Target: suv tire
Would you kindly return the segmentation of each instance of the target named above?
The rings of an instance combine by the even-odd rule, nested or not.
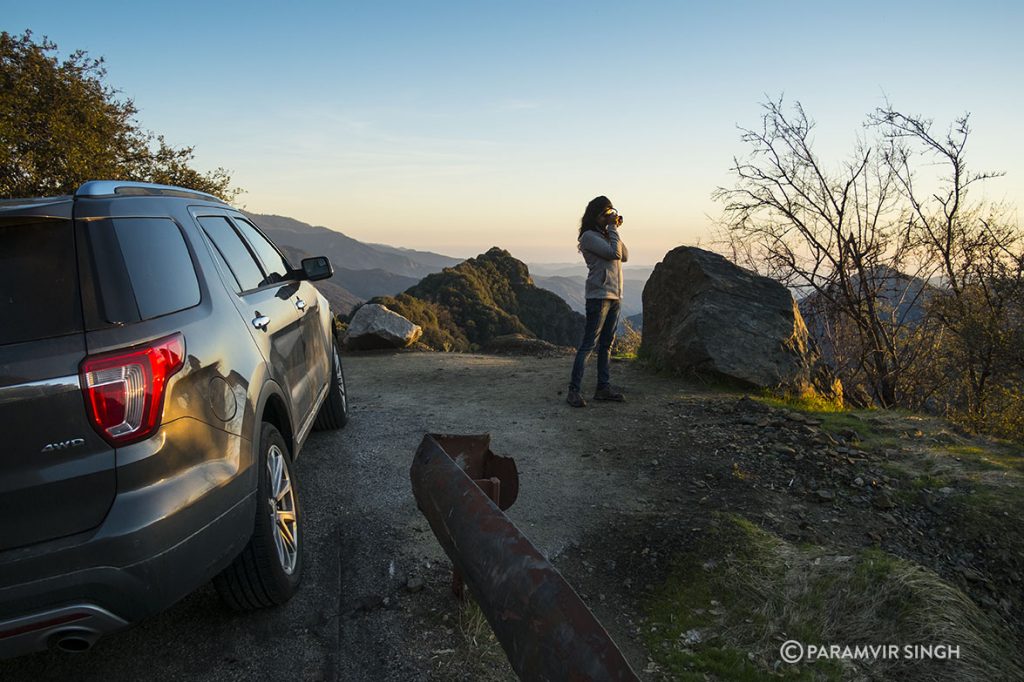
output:
[[[327,396],[321,407],[314,423],[314,430],[336,430],[344,427],[348,419],[348,412],[347,391],[340,354],[336,339],[332,344],[332,364],[331,377]]]
[[[257,493],[257,509],[253,533],[247,545],[231,565],[214,578],[214,584],[223,601],[234,610],[246,611],[284,603],[295,593],[302,576],[304,536],[301,510],[288,447],[277,428],[268,423],[262,423],[258,462],[259,478]]]

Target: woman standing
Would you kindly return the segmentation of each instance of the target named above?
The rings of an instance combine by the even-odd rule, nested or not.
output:
[[[612,387],[610,381],[610,350],[617,326],[623,289],[623,283],[621,263],[628,261],[628,250],[619,238],[618,229],[624,221],[607,197],[599,196],[589,202],[581,221],[578,239],[578,248],[586,261],[589,271],[585,287],[586,309],[586,323],[584,333],[576,354],[568,390],[567,401],[572,407],[585,407],[586,403],[580,392],[585,363],[592,350],[597,346],[597,385],[594,400],[624,401],[623,394]]]

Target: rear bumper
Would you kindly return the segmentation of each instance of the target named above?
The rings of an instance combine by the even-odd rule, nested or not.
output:
[[[119,483],[132,479],[132,466],[150,466],[149,455],[165,458],[186,456],[172,443],[195,443],[196,432],[216,448],[213,458],[188,452],[195,463],[166,478],[120,492],[104,522],[91,532],[0,553],[0,659],[46,648],[63,631],[76,628],[100,636],[163,610],[197,588],[230,563],[248,541],[257,509],[251,466],[230,466],[223,457],[238,465],[250,458],[237,456],[249,447],[246,441],[188,419],[165,425],[162,435],[140,444],[147,452],[135,452],[134,464],[127,463],[124,477],[119,470]],[[193,434],[188,440],[176,436],[174,431],[185,428]]]
[[[52,647],[61,647],[69,651],[80,651],[89,648],[100,636],[126,627],[129,623],[105,610],[89,603],[81,603],[58,608],[39,611],[0,624],[0,659]]]

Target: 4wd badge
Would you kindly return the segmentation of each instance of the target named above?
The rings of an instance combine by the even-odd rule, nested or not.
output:
[[[84,438],[76,438],[70,440],[52,443],[48,444],[42,448],[41,452],[49,452],[66,450],[86,444]]]

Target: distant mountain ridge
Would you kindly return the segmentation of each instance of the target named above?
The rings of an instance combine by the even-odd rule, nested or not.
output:
[[[513,334],[535,337],[556,345],[571,346],[578,343],[585,319],[557,295],[534,284],[526,265],[501,248],[493,247],[485,253],[427,277],[398,296],[374,298],[370,302],[382,304],[424,328],[422,341],[435,349],[468,350],[483,346],[497,337]]]
[[[319,226],[314,226],[292,218],[274,215],[246,213],[285,253],[295,267],[304,258],[321,255],[329,256],[336,273],[331,279],[317,282],[316,286],[330,302],[334,313],[348,315],[360,303],[375,296],[397,294],[414,285],[424,276],[460,262],[460,259],[429,252],[361,242],[335,230]]]
[[[545,276],[533,275],[533,279],[536,285],[555,293],[565,300],[576,312],[585,313],[585,295],[586,267],[582,266],[583,274],[559,275],[551,275]],[[642,293],[650,272],[649,268],[635,272],[624,268],[623,277],[623,298],[621,302],[620,320],[642,313]],[[563,272],[573,272],[566,268]]]
[[[374,243],[362,242],[334,229],[311,225],[293,218],[270,214],[245,213],[279,245],[295,266],[304,258],[322,254],[329,257],[335,270],[334,278],[315,283],[330,303],[334,312],[347,316],[362,302],[381,296],[394,297],[416,286],[425,277],[459,265],[466,261],[438,253]],[[520,265],[531,285],[553,293],[577,313],[585,312],[585,281],[588,267],[581,261],[577,263],[542,263],[527,265],[503,252],[519,266],[510,266],[519,274]],[[652,267],[626,265],[624,269],[625,289],[621,314],[622,319],[641,311],[641,292]],[[520,275],[510,272],[511,280],[519,281]],[[577,338],[567,345],[578,343]]]
[[[343,268],[362,271],[378,269],[397,275],[418,279],[449,266],[458,264],[462,260],[436,253],[361,242],[338,231],[320,226],[315,226],[287,217],[274,215],[250,214],[254,221],[276,242],[296,248],[311,254],[328,256],[336,269]]]

